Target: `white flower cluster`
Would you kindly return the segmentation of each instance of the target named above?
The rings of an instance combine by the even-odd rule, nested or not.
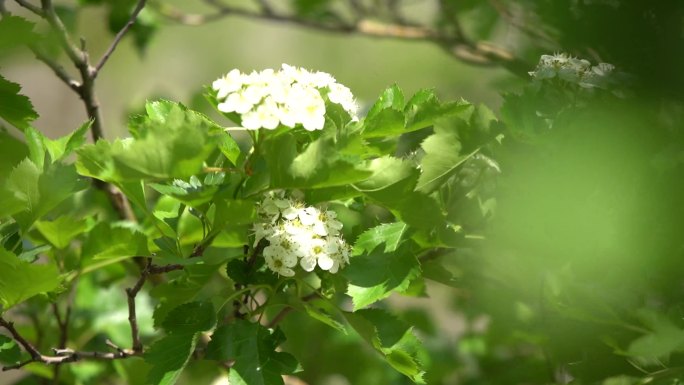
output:
[[[542,55],[540,60],[535,70],[528,73],[537,80],[551,79],[557,77],[568,82],[577,84],[584,88],[605,88],[609,78],[615,70],[614,65],[607,63],[600,63],[593,67],[589,61],[572,57],[564,53],[559,53],[552,55]]]
[[[295,274],[293,269],[299,264],[306,272],[313,271],[316,266],[331,273],[335,273],[342,267],[349,263],[351,248],[343,239],[340,232],[343,225],[336,218],[336,213],[332,211],[323,211],[286,197],[283,192],[268,194],[259,205],[258,212],[261,222],[254,224],[255,240],[254,248],[262,238],[267,240],[268,244],[263,251],[263,255],[270,270],[280,275],[289,277]]]
[[[246,74],[234,69],[224,76],[213,82],[212,87],[217,93],[218,110],[227,113],[238,113],[241,117],[241,123],[244,128],[254,130],[261,128],[274,129],[281,125],[293,128],[300,123],[307,131],[321,130],[325,124],[326,101],[341,105],[354,120],[358,119],[356,115],[357,108],[352,92],[346,87],[338,83],[330,74],[322,72],[310,72],[304,69],[283,64],[281,69],[277,72],[272,69]]]

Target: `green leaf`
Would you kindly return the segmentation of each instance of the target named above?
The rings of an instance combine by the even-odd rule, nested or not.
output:
[[[21,359],[21,352],[18,345],[14,340],[9,337],[4,335],[0,335],[0,362],[11,365],[18,363]]]
[[[36,295],[53,291],[59,288],[60,284],[59,272],[54,264],[50,264],[38,265],[20,261],[15,255],[4,249],[0,249],[0,311],[4,311]]]
[[[452,125],[445,125],[435,129],[435,133],[427,138],[421,145],[426,153],[421,162],[421,167],[422,171],[415,189],[418,191],[428,194],[434,191],[447,181],[457,170],[459,166],[479,151],[479,148],[467,154],[461,154],[461,144],[456,131],[456,127]]]
[[[242,200],[233,200],[227,199],[225,200],[218,200],[214,202],[216,208],[213,227],[215,229],[220,229],[226,226],[235,226],[253,223],[256,219],[256,207],[254,201]]]
[[[296,360],[290,354],[276,351],[277,347],[284,341],[284,337],[279,330],[271,331],[259,324],[243,320],[237,320],[229,324],[224,325],[216,329],[208,346],[206,354],[207,358],[222,361],[235,360],[229,379],[231,384],[262,385],[272,385],[283,384],[282,374],[288,374],[296,371],[298,366]]]
[[[13,49],[20,46],[36,42],[40,36],[33,31],[34,24],[21,17],[13,15],[5,14],[0,20],[0,57],[8,53]]]
[[[72,239],[86,230],[88,226],[86,219],[77,219],[67,215],[64,215],[52,221],[36,221],[35,226],[41,234],[54,246],[59,249],[64,249],[69,245]]]
[[[420,270],[419,263],[414,254],[408,247],[403,246],[392,252],[388,253],[376,248],[376,250],[367,255],[354,257],[349,266],[343,270],[343,274],[349,281],[347,293],[352,299],[355,310],[365,307],[389,296],[393,291],[402,292],[408,288],[412,280],[419,276]]]
[[[368,138],[381,137],[401,134],[405,131],[404,101],[404,97],[402,92],[396,84],[392,86],[383,92],[383,93],[372,107],[363,122],[363,137]]]
[[[337,321],[324,309],[319,307],[312,303],[303,303],[304,308],[307,314],[311,317],[337,330],[346,334],[346,329],[343,324]]]
[[[15,199],[19,201],[22,212],[15,214],[15,218],[21,225],[23,229],[28,229],[36,219],[47,213],[56,206],[75,192],[85,187],[85,181],[81,180],[76,173],[73,165],[64,165],[56,163],[49,166],[42,173],[37,166],[28,159],[24,159],[11,173],[4,188],[13,194]]]
[[[110,150],[114,165],[123,180],[152,179],[170,179],[174,178],[185,179],[201,172],[203,164],[215,148],[217,144],[211,133],[221,129],[218,126],[202,114],[189,110],[181,104],[167,101],[149,102],[147,106],[148,115],[132,125],[131,131],[136,137],[125,146],[115,146]]]
[[[156,385],[170,385],[175,384],[190,358],[195,349],[196,343],[198,338],[198,334],[191,332],[179,333],[171,334],[155,342],[144,355],[144,359],[151,367],[148,373],[147,382]]]
[[[111,224],[107,222],[99,222],[92,230],[88,232],[88,237],[85,241],[82,248],[82,257],[84,260],[93,259],[121,259],[130,258],[136,256],[146,256],[150,254],[147,248],[147,238],[143,234],[132,229],[115,224]]]
[[[190,302],[177,307],[167,314],[161,326],[170,333],[181,333],[205,331],[210,330],[216,323],[216,314],[213,305],[209,302]]]
[[[390,253],[398,249],[400,243],[406,232],[407,228],[406,224],[401,222],[395,222],[397,223],[382,224],[367,230],[358,237],[354,245],[354,255],[359,255],[371,252],[380,245],[384,243],[385,244],[384,253]]]
[[[382,355],[393,368],[410,378],[415,383],[424,383],[423,376],[425,372],[419,358],[424,352],[421,342],[414,336],[411,326],[380,309],[364,309],[353,313],[345,312],[345,317],[355,331],[378,352]]]
[[[86,141],[86,136],[92,124],[92,121],[88,121],[80,126],[80,127],[71,133],[56,140],[50,140],[45,138],[44,143],[47,150],[48,151],[53,162],[61,159],[73,153],[77,149],[81,147]]]
[[[100,141],[94,145],[84,146],[78,150],[77,170],[80,174],[112,182],[137,181],[141,179],[186,179],[202,171],[203,163],[217,147],[216,135],[222,133],[222,128],[200,113],[190,110],[181,104],[167,101],[156,101],[147,103],[147,115],[138,117],[132,120],[130,130],[134,138],[112,142]]]
[[[458,116],[464,118],[469,117],[473,110],[473,106],[464,100],[456,102],[440,102],[433,90],[423,89],[416,93],[407,103],[405,108],[406,120],[406,132],[410,132],[433,125],[439,119],[451,116]]]
[[[640,319],[653,331],[632,341],[627,351],[630,356],[649,358],[661,358],[666,357],[675,352],[681,352],[684,348],[684,330],[678,327],[663,315],[647,309],[641,309],[637,312]]]
[[[230,134],[226,133],[218,136],[218,147],[221,152],[234,166],[238,166],[238,160],[241,154],[241,151],[237,143]]]
[[[29,155],[26,144],[8,133],[3,127],[0,127],[0,184],[2,184],[4,179],[9,175],[13,167],[14,167],[21,161]]]
[[[271,179],[271,187],[317,188],[344,185],[357,182],[365,179],[371,174],[361,156],[356,154],[355,144],[353,139],[333,137],[334,132],[325,134],[309,144],[301,153],[297,156],[296,141],[292,135],[286,134],[265,141],[263,149]]]
[[[358,190],[369,193],[375,193],[374,196],[379,196],[385,190],[390,188],[401,181],[411,177],[418,173],[416,167],[408,161],[398,158],[390,156],[379,157],[370,161],[369,168],[373,173],[367,179],[355,184]]]
[[[17,84],[10,82],[0,75],[0,117],[9,123],[22,130],[28,128],[30,123],[38,117],[29,99],[25,96],[19,94],[21,87]],[[7,36],[14,36],[12,35],[4,35]]]
[[[175,383],[186,365],[195,348],[199,333],[210,329],[216,324],[216,313],[211,303],[201,302],[191,302],[177,307],[170,311],[161,324],[169,334],[153,344],[143,357],[151,366],[148,376],[148,383],[163,385],[171,385]]]

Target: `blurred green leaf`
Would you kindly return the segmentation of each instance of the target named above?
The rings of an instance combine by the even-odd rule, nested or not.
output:
[[[54,246],[59,249],[64,249],[69,245],[72,239],[86,230],[88,226],[86,219],[77,219],[68,215],[63,215],[52,221],[42,220],[36,222],[35,225],[36,229]]]
[[[4,249],[0,249],[0,311],[5,311],[14,306],[36,295],[54,291],[60,287],[60,279],[57,267],[53,264],[34,264],[23,262],[15,255]]]
[[[97,259],[120,259],[131,258],[137,256],[148,256],[149,252],[147,248],[147,239],[145,235],[129,228],[106,222],[100,222],[88,232],[88,237],[84,242],[82,248],[82,257],[84,260]]]
[[[0,335],[0,362],[11,365],[19,363],[21,359],[21,352],[19,347],[15,341],[9,337],[4,335]]]
[[[1,57],[11,52],[14,48],[36,42],[41,37],[33,31],[34,24],[21,17],[13,15],[5,14],[0,20],[0,57]]]

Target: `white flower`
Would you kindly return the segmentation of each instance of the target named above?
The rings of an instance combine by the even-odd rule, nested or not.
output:
[[[605,88],[607,83],[606,79],[610,77],[614,69],[613,65],[606,63],[600,63],[596,66],[592,67],[590,62],[586,60],[575,58],[563,53],[551,55],[542,55],[538,64],[534,71],[528,73],[537,80],[551,79],[556,77],[568,83],[576,84],[584,88]]]
[[[263,252],[269,270],[283,276],[294,276],[294,267],[298,264],[303,270],[308,272],[313,271],[317,265],[320,269],[335,273],[342,267],[349,263],[351,248],[339,235],[343,224],[337,220],[335,212],[328,210],[323,211],[311,206],[306,206],[302,203],[285,197],[282,192],[269,192],[258,206],[257,212],[262,222],[255,223],[253,227],[255,240],[254,247],[264,238],[268,243]]]
[[[238,90],[242,87],[244,78],[241,72],[236,69],[232,69],[229,73],[213,82],[212,88],[217,91],[217,99],[224,99],[229,94]]]
[[[311,72],[307,70],[283,64],[279,72],[271,69],[244,74],[237,70],[233,70],[223,77],[213,82],[212,87],[217,93],[218,108],[222,113],[239,113],[242,126],[247,129],[254,130],[262,128],[274,129],[281,125],[292,128],[300,126],[309,131],[322,130],[325,125],[326,102],[342,105],[354,121],[358,120],[356,113],[357,107],[352,93],[348,88],[340,84],[329,74],[322,72]]]
[[[297,264],[297,258],[293,255],[286,252],[280,245],[269,245],[264,249],[263,254],[267,264],[270,270],[283,276],[289,277],[294,276],[294,272],[291,268]]]

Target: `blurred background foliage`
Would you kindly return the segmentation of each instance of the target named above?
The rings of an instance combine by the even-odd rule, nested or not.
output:
[[[673,1],[563,0],[516,1],[500,0],[350,1],[320,0],[260,1],[150,1],[135,28],[100,75],[97,89],[109,138],[124,135],[126,115],[149,99],[161,96],[209,111],[200,94],[203,86],[234,67],[246,71],[289,64],[328,72],[353,90],[363,107],[389,85],[399,83],[408,95],[423,87],[435,87],[443,100],[461,98],[492,107],[505,137],[491,152],[501,172],[492,177],[492,191],[472,195],[474,201],[454,206],[459,209],[475,208],[469,231],[482,234],[457,251],[436,257],[451,268],[443,283],[416,289],[416,298],[393,297],[384,305],[395,307],[420,333],[429,351],[427,380],[428,384],[679,384],[684,378],[684,148],[683,138],[684,58],[684,3]],[[380,362],[371,350],[361,351],[353,338],[295,312],[281,324],[289,338],[287,345],[307,369],[301,376],[308,384],[400,384],[409,381]],[[53,138],[71,131],[86,119],[79,99],[27,50],[1,56],[2,75],[21,85],[41,115],[34,124]],[[525,71],[533,71],[540,55],[563,51],[594,62],[609,62],[628,75],[621,94],[576,88],[560,83],[533,83]],[[102,53],[136,2],[132,1],[83,0],[57,2],[67,26],[86,38],[88,51]],[[107,292],[86,282],[76,300],[84,334],[95,329],[121,334],[120,306],[105,306],[101,299]],[[82,363],[68,367],[74,383],[101,383],[106,364]],[[201,361],[189,366],[186,383],[209,383],[218,373]],[[126,383],[136,383],[136,361],[124,361],[113,366]],[[29,17],[31,13],[6,0],[9,10]],[[371,36],[389,32],[398,36],[387,38]],[[37,315],[50,321],[50,314]]]

